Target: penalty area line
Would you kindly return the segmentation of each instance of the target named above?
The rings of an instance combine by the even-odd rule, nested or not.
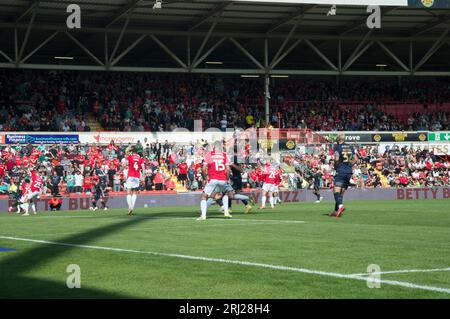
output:
[[[349,279],[363,281],[368,281],[368,277],[361,276],[321,271],[303,268],[292,267],[279,265],[268,264],[219,258],[213,258],[170,253],[166,253],[146,251],[109,247],[67,243],[16,237],[0,236],[0,239],[18,241],[30,242],[44,244],[82,248],[109,251],[134,253],[151,255],[155,256],[179,258],[184,259],[211,262],[263,268],[268,269],[288,271],[338,278],[345,279]],[[376,278],[370,278],[371,284],[376,283],[398,286],[406,288],[450,294],[450,289],[425,285],[420,285],[408,282],[389,280],[384,280]]]

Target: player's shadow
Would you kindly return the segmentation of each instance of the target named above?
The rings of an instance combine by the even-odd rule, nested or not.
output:
[[[27,250],[22,253],[14,252],[9,256],[4,258],[0,265],[0,298],[133,298],[133,296],[110,292],[98,289],[87,288],[71,289],[67,288],[66,281],[68,274],[65,267],[61,269],[61,281],[59,282],[29,277],[27,273],[33,270],[43,266],[58,257],[68,253],[73,250],[79,248],[75,246],[47,244],[40,244],[35,248]],[[148,219],[134,218],[131,216],[125,221],[120,221],[116,223],[103,226],[55,240],[55,242],[78,245],[88,245],[95,240],[143,222]],[[76,264],[78,260],[73,260],[72,263]],[[106,266],[113,268],[114,264]]]

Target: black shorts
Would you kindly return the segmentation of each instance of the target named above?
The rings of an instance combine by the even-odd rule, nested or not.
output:
[[[238,191],[242,190],[243,186],[242,180],[232,180],[232,188],[236,191]]]
[[[179,174],[178,176],[178,180],[181,181],[186,181],[187,179],[187,174]]]
[[[314,184],[314,191],[318,192],[320,189],[320,184]]]
[[[347,189],[350,184],[350,180],[352,176],[352,173],[346,173],[338,172],[336,176],[334,178],[334,186],[336,187],[340,187],[344,189]]]

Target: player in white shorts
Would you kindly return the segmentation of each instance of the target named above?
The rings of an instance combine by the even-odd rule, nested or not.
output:
[[[143,160],[140,155],[136,153],[136,148],[134,145],[130,150],[128,155],[126,158],[126,162],[128,166],[128,172],[127,179],[125,185],[127,192],[128,215],[132,215],[134,207],[136,202],[138,189],[139,189],[141,179],[145,170],[145,165]]]
[[[228,198],[232,198],[233,196],[232,188],[228,181],[230,173],[229,170],[229,161],[226,153],[221,150],[222,146],[220,141],[214,144],[214,149],[206,154],[203,165],[202,171],[203,179],[208,181],[204,188],[201,199],[200,207],[201,209],[201,216],[196,220],[206,220],[206,215],[209,204],[211,205],[217,194],[226,193],[223,197],[224,209],[224,213],[225,217],[231,218],[228,209]]]

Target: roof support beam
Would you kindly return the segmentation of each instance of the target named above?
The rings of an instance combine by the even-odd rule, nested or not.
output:
[[[220,16],[225,10],[227,8],[233,4],[233,1],[228,0],[218,5],[212,10],[197,20],[193,22],[192,26],[188,30],[191,31],[195,29],[205,22],[209,20],[211,18]]]
[[[24,63],[41,48],[45,45],[56,36],[59,32],[60,31],[57,31],[52,34],[46,39],[42,42],[33,50],[26,56],[22,59],[21,59],[20,63]]]
[[[313,50],[317,54],[324,60],[324,62],[328,64],[333,70],[338,71],[338,67],[337,67],[315,46],[308,40],[305,40],[305,41]]]
[[[34,10],[39,6],[40,0],[33,0],[25,10],[15,19],[15,23],[17,23],[28,14]]]
[[[119,47],[126,30],[128,26],[131,16],[132,12],[130,11],[127,16],[126,20],[122,28],[119,36],[117,40],[112,53],[110,57],[110,61],[114,60],[115,56],[116,53]]]
[[[27,29],[17,58],[17,62],[19,62],[21,60],[30,34],[32,26],[33,26],[35,18],[37,11],[37,7],[35,7],[32,12],[32,15],[30,21],[29,21]]]
[[[288,15],[272,25],[267,29],[266,33],[270,33],[274,31],[280,27],[292,21],[293,20],[301,20],[307,12],[317,6],[318,5],[308,5],[306,6],[300,7],[298,10],[293,13]]]
[[[415,32],[411,33],[410,37],[415,37],[429,31],[438,26],[445,23],[450,22],[450,16],[443,16],[436,20],[434,20],[430,22],[425,25],[415,29]]]
[[[233,38],[230,38],[231,42],[233,42],[248,58],[259,68],[264,70],[266,68],[250,53],[238,42]]]
[[[14,63],[14,60],[9,57],[6,53],[1,50],[0,51],[0,55],[1,55],[7,60],[11,63]]]
[[[372,33],[374,29],[370,29],[372,30],[368,31],[357,47],[344,65],[344,66],[342,69],[342,71],[346,71],[356,60],[363,52],[362,50],[360,51],[367,39]],[[367,48],[363,51],[367,50],[368,46]],[[373,41],[370,43],[373,44]]]
[[[192,68],[195,68],[204,60],[221,44],[228,38],[223,37],[225,38],[222,38],[218,41],[203,55],[192,65]]]
[[[269,68],[274,68],[290,53],[294,48],[298,46],[298,44],[302,42],[304,40],[300,39],[298,39],[284,52],[283,53],[278,59],[274,61],[270,64]]]
[[[144,67],[122,67],[118,66],[109,68],[105,65],[99,65],[95,66],[89,65],[69,65],[47,64],[20,64],[18,68],[27,69],[45,69],[68,70],[112,71],[117,72],[152,72],[159,73],[163,72],[174,73],[189,73],[189,72],[201,74],[249,74],[264,75],[267,71],[263,69],[206,69],[202,68],[189,70],[184,68],[166,68]],[[357,75],[362,76],[366,75],[381,76],[407,76],[412,74],[410,72],[402,71],[347,71],[340,74],[339,72],[331,70],[270,70],[268,74],[275,75]],[[446,71],[441,71],[437,72],[418,72],[413,75],[418,76],[429,76],[433,77],[438,76],[450,77],[450,72]],[[18,66],[14,63],[0,63],[0,68],[15,68]]]
[[[139,35],[144,34],[150,35],[179,36],[204,37],[206,32],[204,31],[195,31],[191,32],[185,31],[170,31],[153,28],[151,29],[145,29],[127,28],[124,34],[135,34]],[[297,33],[292,35],[292,39],[327,40],[325,41],[338,40],[360,40],[362,36],[356,35],[341,36],[334,34],[307,34]],[[438,38],[437,36],[425,37],[415,37],[411,38],[399,35],[395,36],[377,35],[372,36],[372,40],[406,42],[412,41],[419,42],[430,42],[434,41]],[[286,33],[273,33],[267,34],[252,32],[240,32],[238,35],[239,38],[262,39],[266,38],[273,39],[283,39],[286,37]],[[41,23],[34,25],[33,30],[54,31],[59,31],[63,32],[67,31],[67,27],[65,25],[57,24],[52,24]],[[77,30],[76,33],[91,33],[104,34],[105,30],[104,28],[96,27],[84,27]],[[4,22],[0,22],[0,28],[11,29],[26,29],[28,25],[21,23],[17,24]],[[236,37],[236,32],[225,32],[219,31],[214,33],[214,37]],[[120,33],[122,29],[120,28],[110,28],[106,31],[111,34],[114,33]]]
[[[94,54],[81,43],[71,34],[69,32],[65,32],[66,35],[70,38],[86,53],[95,61],[101,66],[106,65],[98,59]]]
[[[274,62],[278,59],[285,47],[288,42],[291,38],[299,24],[301,20],[299,19],[293,26],[280,47],[272,61],[270,65],[270,67],[273,67],[273,62]]]
[[[163,50],[183,68],[187,68],[187,65],[177,56],[163,43],[155,36],[153,35],[150,36]]]
[[[127,54],[138,44],[146,37],[148,36],[146,35],[142,35],[137,39],[127,48],[116,58],[111,62],[110,61],[109,66],[113,66],[115,65]]]
[[[194,64],[196,63],[202,52],[213,31],[215,27],[217,24],[217,19],[215,19],[213,23],[209,29],[203,41],[194,58],[193,63]]]
[[[415,72],[427,62],[436,52],[441,46],[445,44],[443,40],[446,36],[450,30],[450,26],[447,26],[446,28],[439,38],[433,45],[420,61],[420,62],[415,66],[414,71]]]
[[[124,16],[128,14],[133,11],[136,7],[142,0],[131,0],[129,4],[124,7],[123,9],[119,10],[109,23],[104,27],[107,28],[108,28]]]
[[[412,70],[407,67],[393,52],[382,43],[380,41],[376,41],[376,42],[390,57],[396,61],[398,65],[404,69],[406,71],[411,72]]]

